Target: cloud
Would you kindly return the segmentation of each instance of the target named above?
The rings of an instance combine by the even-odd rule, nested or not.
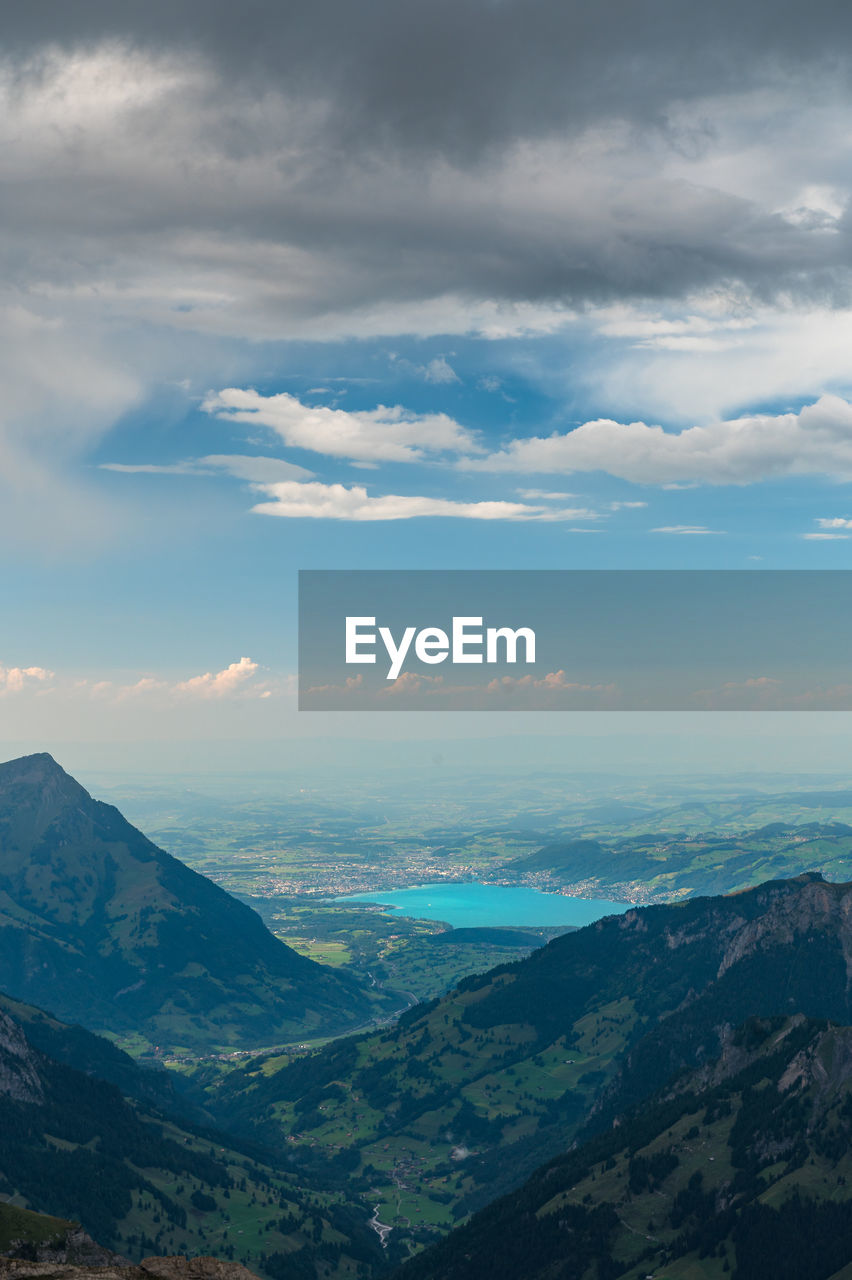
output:
[[[641,422],[623,423],[608,419],[590,421],[565,434],[516,439],[500,451],[482,459],[464,459],[459,465],[469,470],[563,474],[599,471],[636,483],[661,484],[688,482],[716,485],[743,485],[786,476],[817,474],[852,478],[852,403],[838,396],[826,395],[796,413],[754,414],[675,432]]]
[[[432,359],[426,366],[424,372],[424,377],[427,382],[438,385],[443,385],[462,382],[458,375],[448,362],[444,356]]]
[[[415,363],[392,352],[390,358],[393,367],[401,370],[434,385],[460,384],[462,380],[443,355],[434,358],[424,365]]]
[[[422,693],[439,692],[445,691],[445,682],[442,676],[435,676],[414,672],[403,672],[391,683],[380,689],[376,696],[380,698],[386,698],[403,697]]]
[[[57,307],[173,329],[274,339],[402,333],[520,332],[527,325],[552,329],[582,314],[585,306],[629,299],[677,299],[739,285],[751,300],[803,297],[810,303],[849,297],[845,116],[850,90],[841,74],[814,76],[816,52],[803,43],[787,50],[790,66],[772,60],[768,35],[757,60],[743,56],[730,31],[707,39],[721,54],[711,74],[705,46],[692,42],[701,17],[677,18],[679,56],[672,62],[657,28],[620,3],[618,21],[606,22],[584,7],[579,39],[573,5],[539,4],[530,18],[519,0],[500,5],[414,3],[397,12],[388,0],[355,23],[343,4],[319,6],[331,21],[262,4],[253,8],[252,37],[214,38],[229,24],[197,1],[177,23],[149,17],[134,5],[130,14],[77,15],[62,45],[63,14],[27,41],[0,66],[0,143],[10,187],[4,207],[4,237],[15,289],[33,290]],[[706,343],[707,334],[656,334],[660,341]]]
[[[353,11],[345,0],[294,3],[285,13],[271,0],[254,5],[249,28],[231,7],[197,0],[109,5],[93,0],[70,8],[56,0],[15,10],[4,30],[4,46],[21,62],[45,46],[71,50],[124,45],[154,59],[166,52],[178,66],[202,58],[223,85],[262,97],[284,89],[307,109],[319,104],[328,142],[364,150],[374,139],[423,159],[437,151],[472,163],[516,138],[552,136],[616,114],[654,123],[672,100],[689,101],[809,71],[815,91],[839,50],[852,40],[852,22],[845,7],[829,0],[785,12],[781,21],[769,0],[759,0],[745,8],[732,0],[720,0],[713,10],[685,9],[675,0],[657,0],[641,10],[624,0],[602,8],[557,0],[510,0],[496,7],[474,0],[417,0],[401,9],[390,0],[377,0],[367,13]],[[132,87],[120,84],[111,87],[111,106],[119,108]],[[237,131],[230,145],[248,144]],[[255,132],[262,133],[266,120],[259,118]]]
[[[505,676],[493,680],[486,685],[488,693],[495,694],[515,695],[520,692],[535,691],[551,694],[572,696],[594,694],[605,700],[610,700],[618,695],[618,687],[614,684],[590,684],[569,680],[564,670],[560,669],[540,677],[529,675],[518,677]]]
[[[161,695],[169,700],[186,697],[206,699],[226,697],[247,692],[264,696],[265,686],[258,686],[254,681],[260,666],[247,656],[217,672],[208,672],[177,682],[148,674],[129,684],[115,684],[109,681],[99,681],[90,685],[83,681],[83,685],[93,696],[103,696],[119,701],[142,698],[152,695]]]
[[[613,683],[584,683],[570,680],[563,669],[537,676],[529,675],[519,677],[505,676],[478,684],[456,684],[442,676],[414,671],[404,672],[391,682],[372,687],[360,676],[347,678],[345,683],[315,686],[305,691],[310,706],[334,708],[349,705],[362,709],[375,709],[392,705],[407,709],[427,708],[457,710],[460,705],[469,710],[522,709],[615,709],[622,697],[618,686]]]
[[[359,673],[356,677],[347,677],[342,685],[329,684],[309,687],[305,692],[309,695],[330,695],[350,694],[363,689],[364,683],[363,674]]]
[[[251,509],[256,513],[287,518],[315,518],[356,521],[381,521],[428,517],[449,517],[480,520],[533,521],[556,521],[599,518],[595,512],[583,509],[557,509],[505,501],[486,501],[464,502],[440,498],[388,494],[370,497],[365,487],[357,485],[349,487],[339,484],[281,482],[254,486],[269,496],[271,501],[259,503]]]
[[[264,344],[412,334],[556,335],[546,357],[552,376],[593,388],[613,419],[667,420],[660,405],[721,414],[847,385],[852,261],[847,128],[852,92],[838,53],[852,33],[851,14],[826,0],[779,20],[768,0],[709,9],[656,0],[650,10],[618,0],[614,7],[545,0],[377,2],[366,14],[339,0],[281,6],[261,0],[247,25],[231,7],[192,0],[64,5],[50,0],[6,22],[0,73],[0,149],[4,182],[1,306],[10,317],[0,335],[0,512],[4,525],[55,545],[81,528],[113,541],[121,513],[100,503],[82,474],[106,432],[153,391],[188,377],[194,387],[268,379],[278,363]],[[392,409],[345,414],[265,402],[215,407],[227,417],[243,411],[301,447],[364,463],[474,454],[474,435],[443,414],[395,417]],[[457,373],[445,355],[421,366],[438,389]],[[588,361],[564,357],[566,343],[596,350]]]
[[[19,693],[23,691],[48,684],[54,679],[54,672],[42,667],[32,666],[24,668],[18,667],[7,667],[0,663],[0,695]]]
[[[115,358],[107,342],[85,324],[68,325],[61,316],[43,314],[43,303],[30,297],[27,306],[20,304],[23,291],[11,285],[7,274],[7,289],[0,283],[0,381],[4,387],[0,411],[0,534],[25,539],[32,550],[54,552],[59,545],[66,552],[100,536],[120,523],[121,515],[83,477],[74,474],[74,464],[113,424],[117,416],[139,402],[141,381]],[[0,253],[5,252],[0,232]]]
[[[258,664],[247,657],[241,657],[239,661],[232,663],[227,667],[216,673],[209,672],[189,679],[176,685],[174,690],[178,693],[207,698],[215,698],[231,695],[245,688],[248,682],[252,680],[258,671]]]
[[[517,491],[521,497],[530,500],[559,501],[565,501],[578,498],[580,496],[574,493],[562,492],[556,492],[548,490],[519,488]]]
[[[258,675],[261,669],[258,663],[245,656],[217,672],[209,672],[179,680],[161,675],[147,674],[127,683],[106,679],[79,679],[70,684],[66,679],[59,686],[61,693],[81,695],[103,701],[120,704],[150,700],[152,705],[160,706],[185,704],[187,700],[202,700],[237,697],[268,698],[278,694],[294,694],[296,685],[295,676],[258,680]]]
[[[287,392],[266,396],[249,389],[227,388],[207,396],[202,406],[205,411],[231,421],[270,428],[289,446],[317,452],[328,456],[368,461],[418,461],[430,453],[479,451],[480,447],[474,434],[443,413],[417,415],[402,408],[379,406],[374,410],[350,411],[322,406],[308,406]]]
[[[664,526],[653,528],[651,532],[656,533],[681,536],[700,535],[706,535],[722,533],[723,531],[711,529],[705,526],[693,525],[674,525],[672,526]]]
[[[569,376],[554,363],[540,375],[551,395],[575,394],[578,382],[593,402],[609,405],[608,415],[617,418],[634,413],[640,404],[647,422],[650,415],[673,423],[690,419],[700,422],[735,416],[753,404],[794,404],[831,390],[845,395],[849,389],[848,351],[852,342],[852,310],[836,298],[832,305],[826,297],[769,300],[749,298],[740,286],[715,288],[671,304],[622,303],[585,313],[591,332],[587,358],[579,369],[571,368]],[[651,336],[658,327],[686,335],[700,328],[713,340],[699,350]]]
[[[190,459],[172,464],[139,464],[101,463],[99,469],[126,474],[185,475],[208,476],[222,470],[236,478],[257,483],[262,483],[280,480],[296,480],[310,478],[313,473],[306,469],[281,459],[262,456],[232,455],[209,455],[196,459]]]
[[[806,532],[801,535],[803,539],[817,541],[847,540],[852,534],[846,531],[852,530],[852,519],[844,517],[831,517],[827,518],[816,518],[815,523],[820,527],[818,532]]]

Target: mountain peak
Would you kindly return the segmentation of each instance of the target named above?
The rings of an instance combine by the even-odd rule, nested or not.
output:
[[[0,806],[10,806],[17,812],[17,820],[28,826],[33,822],[38,830],[70,808],[78,809],[93,803],[90,794],[45,751],[0,763]]]
[[[275,937],[252,909],[154,845],[112,806],[96,800],[44,751],[0,764],[0,875],[4,884],[0,911],[0,965],[5,989],[14,997],[51,1008],[58,1015],[101,1031],[146,1033],[155,1044],[271,1044],[313,1031],[347,1029],[365,1019],[373,1005],[358,979],[329,970],[298,954]]]
[[[0,763],[0,787],[5,783],[23,781],[29,783],[41,783],[64,780],[83,791],[83,789],[58,763],[48,752],[38,752]]]

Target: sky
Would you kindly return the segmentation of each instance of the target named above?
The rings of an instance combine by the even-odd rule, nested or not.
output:
[[[296,571],[301,568],[844,568],[852,566],[852,290],[850,6],[833,3],[527,0],[338,0],[43,3],[7,14],[0,53],[0,170],[5,194],[0,240],[0,537],[4,553],[0,631],[0,741],[253,740],[358,729],[294,714]]]

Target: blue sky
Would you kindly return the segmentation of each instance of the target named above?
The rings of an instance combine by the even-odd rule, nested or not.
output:
[[[51,7],[50,20],[20,14],[0,68],[0,166],[10,196],[0,243],[5,265],[0,328],[0,531],[5,549],[0,655],[0,706],[7,740],[85,730],[103,737],[268,733],[272,707],[291,718],[298,568],[840,568],[852,565],[852,308],[848,154],[852,91],[835,51],[849,34],[846,9],[831,4],[769,24],[769,6],[646,6],[534,3],[378,4],[357,20],[345,4],[258,6],[252,42],[225,7],[181,4]]]

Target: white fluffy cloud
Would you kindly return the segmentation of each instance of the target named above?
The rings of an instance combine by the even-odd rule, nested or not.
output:
[[[558,509],[506,501],[463,502],[439,498],[388,494],[371,497],[364,486],[354,485],[349,487],[339,484],[281,482],[254,486],[268,495],[271,500],[255,505],[253,509],[256,513],[287,518],[316,518],[357,521],[385,521],[424,517],[451,517],[481,520],[538,521],[557,521],[598,518],[597,513],[586,509]]]
[[[587,422],[568,433],[514,440],[502,450],[482,459],[463,459],[459,465],[470,470],[558,474],[600,471],[635,483],[654,484],[689,482],[716,485],[743,485],[786,476],[817,474],[852,478],[852,404],[840,397],[827,395],[797,413],[755,414],[672,432],[643,422],[624,423],[605,418]]]
[[[227,388],[207,396],[202,406],[206,411],[231,421],[270,428],[287,445],[334,457],[365,461],[417,461],[428,455],[447,451],[460,453],[479,452],[481,448],[474,434],[443,413],[417,415],[399,406],[379,406],[374,410],[351,411],[323,406],[309,406],[287,392],[266,396],[250,389]]]
[[[217,672],[208,672],[180,681],[153,675],[145,675],[128,684],[122,684],[107,680],[90,681],[85,679],[77,682],[73,687],[76,692],[101,700],[122,703],[154,698],[161,703],[180,701],[185,698],[212,699],[246,694],[263,697],[272,696],[268,682],[258,682],[256,677],[260,669],[259,664],[248,657],[243,657]]]
[[[184,682],[178,683],[175,687],[177,693],[210,698],[230,695],[243,689],[255,676],[258,670],[258,664],[245,656],[216,673],[209,672],[191,678]]]
[[[15,693],[28,689],[48,684],[54,679],[54,672],[41,667],[33,666],[25,668],[17,667],[7,667],[0,663],[0,694]]]
[[[852,530],[852,519],[844,517],[830,517],[828,518],[817,518],[815,522],[818,527],[818,531],[806,532],[802,536],[805,540],[818,541],[848,540],[852,534],[848,531]]]

